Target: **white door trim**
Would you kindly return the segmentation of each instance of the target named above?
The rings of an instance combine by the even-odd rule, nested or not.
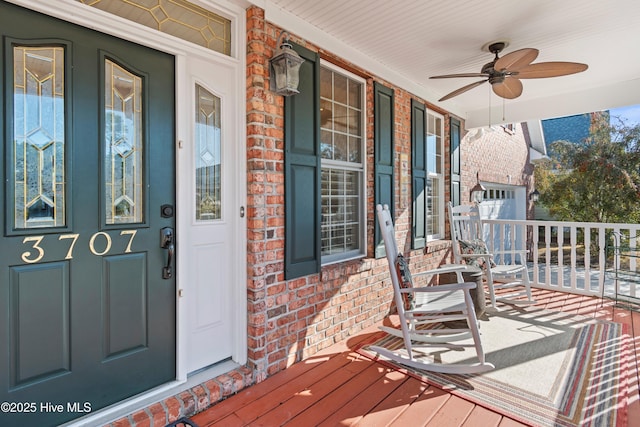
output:
[[[10,2],[29,9],[168,53],[176,56],[176,142],[187,139],[191,128],[190,115],[184,104],[190,98],[183,92],[190,89],[190,82],[186,68],[186,57],[196,56],[209,61],[214,61],[237,69],[238,78],[234,93],[238,100],[235,121],[238,125],[235,149],[235,166],[234,187],[238,216],[232,233],[234,246],[229,249],[234,251],[234,270],[236,279],[233,288],[233,333],[236,338],[232,356],[234,364],[243,365],[247,361],[246,279],[246,219],[239,216],[240,208],[246,206],[246,139],[245,88],[246,50],[245,38],[246,30],[245,10],[236,3],[226,0],[190,0],[232,19],[232,57],[227,56],[187,42],[119,17],[85,5],[74,0],[49,0],[45,2],[29,0],[7,0]],[[183,307],[177,295],[176,380],[106,409],[83,421],[91,422],[125,411],[129,411],[145,402],[176,391],[176,387],[184,388],[192,382],[187,376],[183,355],[184,314],[188,307]],[[177,206],[176,236],[180,240],[181,228],[185,223],[180,220],[179,206]],[[180,290],[183,279],[177,264],[176,288]],[[181,186],[180,170],[177,170],[176,192]],[[215,375],[220,375],[219,368],[225,369],[226,364],[217,369]],[[176,146],[176,157],[180,155]],[[181,200],[178,193],[175,200]]]

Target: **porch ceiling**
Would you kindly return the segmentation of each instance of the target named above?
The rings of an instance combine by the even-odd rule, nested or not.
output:
[[[636,0],[595,1],[573,0],[486,0],[482,1],[386,0],[248,0],[264,9],[267,20],[319,45],[386,79],[465,119],[467,128],[489,124],[491,110],[491,123],[517,122],[590,112],[640,103],[640,3]],[[550,61],[566,61],[587,63],[590,67],[586,72],[557,78],[523,80],[524,92],[519,98],[504,101],[491,93],[488,83],[442,103],[436,102],[440,97],[477,79],[471,78],[430,80],[428,76],[455,73],[480,72],[481,66],[492,59],[492,54],[481,50],[483,45],[496,40],[507,40],[509,44],[502,54],[523,48],[533,47],[541,51],[535,62]]]

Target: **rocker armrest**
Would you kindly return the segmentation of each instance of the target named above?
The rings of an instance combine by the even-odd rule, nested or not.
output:
[[[515,249],[517,250],[511,250],[497,251],[493,251],[492,254],[509,254],[513,253],[520,254],[525,254],[529,253],[529,250],[519,249]]]
[[[493,257],[494,253],[485,253],[481,254],[461,254],[460,256],[463,258],[476,258],[489,257]]]
[[[476,289],[476,282],[461,282],[463,283],[443,284],[439,285],[427,286],[415,288],[401,288],[400,291],[401,293],[430,292],[443,292],[459,290],[468,289]]]
[[[418,277],[426,275],[430,275],[443,274],[460,271],[464,271],[467,267],[464,265],[457,264],[455,265],[446,265],[435,269],[422,271],[418,272],[412,272],[412,277]]]

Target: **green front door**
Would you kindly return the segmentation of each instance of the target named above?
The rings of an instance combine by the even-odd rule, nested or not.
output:
[[[175,378],[175,272],[170,263],[174,247],[174,60],[172,56],[11,5],[0,1],[1,64],[0,107],[1,151],[3,172],[0,250],[0,403],[0,425],[41,426],[55,425],[93,412]]]

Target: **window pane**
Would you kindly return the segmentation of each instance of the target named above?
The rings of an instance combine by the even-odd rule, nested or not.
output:
[[[15,199],[14,204],[14,214],[15,228],[31,228],[65,226],[65,136],[64,121],[65,113],[64,84],[64,51],[62,47],[31,47],[21,46],[13,48],[14,58],[13,70],[14,78],[14,157],[13,162]]]
[[[200,86],[196,84],[196,101],[195,110],[196,114],[194,152],[196,168],[195,184],[196,196],[195,203],[196,221],[217,220],[221,218],[221,134],[221,99]]]
[[[361,163],[362,161],[361,149],[362,143],[362,138],[358,137],[350,136],[349,139],[349,147],[348,151],[349,155],[348,161],[355,163]]]
[[[347,136],[344,134],[335,133],[334,136],[334,152],[333,152],[335,160],[347,161],[348,159],[347,154],[348,150],[347,145]]]
[[[437,145],[437,138],[433,135],[426,135],[427,153],[427,168],[430,173],[437,173],[437,153],[436,149]]]
[[[334,73],[334,80],[333,97],[334,101],[342,104],[347,105],[348,101],[347,90],[347,77],[337,73]]]
[[[443,214],[443,208],[441,208],[444,200],[441,200],[440,187],[440,180],[437,178],[432,178],[430,185],[431,201],[430,199],[429,234],[434,235],[441,237],[440,234],[441,233],[440,226],[441,215]]]
[[[361,124],[362,126],[361,111],[351,108],[347,109],[347,125],[349,134],[356,135],[361,135]]]
[[[332,139],[333,133],[325,130],[321,130],[320,134],[321,138],[321,157],[327,159],[333,159],[333,144]]]
[[[105,143],[105,199],[106,224],[127,223],[140,223],[143,219],[143,140],[142,79],[114,62],[105,60],[105,127],[104,131]]]
[[[332,81],[333,73],[325,68],[321,68],[320,73],[320,94],[321,98],[331,99],[334,97],[332,96],[333,86]]]
[[[333,129],[333,111],[332,102],[327,99],[321,99],[320,112],[321,124],[321,128],[329,129]]]
[[[355,108],[360,110],[362,107],[362,94],[361,92],[362,88],[361,84],[350,81],[349,84],[349,101],[348,105]]]
[[[347,108],[343,105],[337,104],[337,103],[333,105],[333,126],[335,131],[340,132],[346,133],[348,128],[347,127],[348,116],[347,113]]]

